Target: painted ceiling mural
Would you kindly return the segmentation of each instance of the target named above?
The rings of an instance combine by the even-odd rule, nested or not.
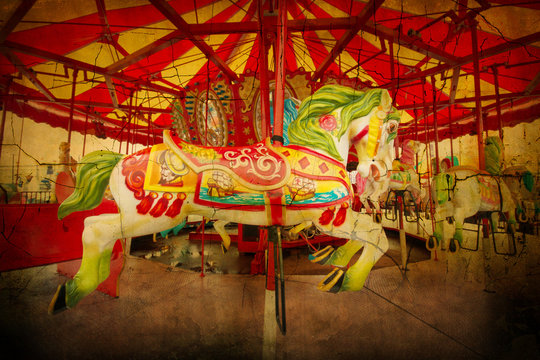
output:
[[[185,140],[211,145],[243,145],[260,140],[260,121],[258,117],[259,79],[262,67],[261,56],[267,56],[270,83],[274,82],[275,46],[280,0],[72,0],[19,0],[0,2],[0,85],[5,106],[15,112],[55,126],[94,133],[104,124],[107,136],[147,143],[149,133],[159,138],[164,129],[175,128]],[[401,137],[434,137],[433,126],[437,124],[439,138],[474,133],[475,117],[484,116],[484,129],[534,120],[540,117],[539,91],[540,75],[540,33],[538,29],[540,6],[537,1],[483,0],[419,1],[285,0],[287,35],[284,54],[288,96],[301,100],[325,83],[339,83],[360,88],[384,87],[390,91],[396,107],[403,111],[403,124],[400,128]]]

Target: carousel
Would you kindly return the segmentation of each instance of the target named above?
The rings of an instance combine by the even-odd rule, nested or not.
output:
[[[0,239],[0,288],[2,292],[2,336],[10,352],[24,357],[201,358],[414,358],[534,358],[540,355],[540,233],[540,101],[540,6],[536,1],[470,0],[447,1],[321,0],[94,0],[18,0],[0,3],[0,96],[1,104],[0,143],[2,235]]]

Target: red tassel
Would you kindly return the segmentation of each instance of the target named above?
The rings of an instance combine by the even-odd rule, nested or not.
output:
[[[338,211],[336,216],[333,222],[333,225],[337,227],[341,225],[345,222],[347,213],[348,203],[343,203]]]
[[[180,212],[183,202],[186,197],[187,196],[183,193],[178,193],[177,195],[177,199],[174,200],[174,201],[165,214],[165,215],[170,217],[173,218],[177,216]]]
[[[149,195],[145,196],[141,201],[136,207],[138,213],[141,214],[147,214],[150,209],[151,208],[155,198],[157,198],[157,193],[153,192],[150,192]]]
[[[167,209],[169,202],[170,199],[172,199],[172,194],[168,193],[164,193],[157,203],[152,209],[149,214],[153,216],[154,217],[158,217],[162,215]]]
[[[329,224],[332,220],[334,216],[334,214],[335,208],[332,206],[325,210],[319,219],[319,221],[321,225],[325,225]]]

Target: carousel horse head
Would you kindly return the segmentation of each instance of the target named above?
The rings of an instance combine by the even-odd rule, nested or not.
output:
[[[387,90],[383,89],[372,89],[364,92],[340,85],[326,85],[302,102],[298,113],[298,117],[288,128],[290,143],[316,148],[323,151],[332,157],[342,162],[346,161],[350,146],[354,145],[358,159],[358,166],[357,170],[360,176],[366,177],[370,174],[376,178],[384,174],[391,168],[393,145],[393,140],[397,135],[400,118],[398,111],[391,104],[392,100]]]

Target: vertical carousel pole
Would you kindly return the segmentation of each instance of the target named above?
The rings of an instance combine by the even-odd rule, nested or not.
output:
[[[419,160],[418,151],[415,151],[415,170],[417,173],[419,177],[419,185],[421,191],[422,189],[422,178],[420,173],[419,164]],[[415,138],[415,146],[418,146],[418,119],[417,110],[415,106],[414,111],[414,116]],[[420,223],[418,220],[416,223],[417,226],[416,233],[420,235]],[[421,199],[420,204],[422,204],[422,200]]]
[[[437,97],[435,83],[435,78],[433,74],[431,77],[432,90],[433,98],[433,115],[434,131],[435,153],[436,165],[435,169],[437,175],[440,171],[440,163],[438,143],[439,143],[438,129],[437,116]]]
[[[404,202],[403,196],[396,195],[397,204],[399,208],[399,234],[401,253],[401,269],[405,271],[407,270],[407,253],[406,234],[404,228],[403,214],[404,210],[404,206],[403,202]]]
[[[279,259],[282,259],[281,248],[281,242],[276,241],[276,234],[279,239],[279,230],[275,225],[268,229],[267,283],[265,297],[265,312],[263,338],[263,360],[276,359],[276,322],[283,335],[285,330],[279,320],[279,307],[280,299],[279,295],[281,295],[281,303],[282,315],[284,316],[285,307],[284,300],[284,292],[282,291],[278,295],[276,271]],[[274,119],[273,135],[272,138],[274,146],[281,146],[283,143],[283,121],[284,105],[285,71],[285,46],[287,35],[287,29],[286,25],[287,17],[286,0],[279,0],[278,5],[277,36],[274,49],[275,61],[275,84]],[[272,312],[272,302],[274,306],[274,319],[269,318]],[[269,290],[269,283],[273,283],[274,290]],[[270,269],[273,269],[274,276],[270,277]]]
[[[496,108],[498,125],[499,137],[502,143],[504,139],[504,136],[502,126],[502,121],[501,110],[499,85],[498,72],[498,68],[495,66],[493,66],[494,82],[496,98]],[[504,162],[504,152],[503,150],[501,161]]]
[[[452,118],[452,114],[451,109],[452,105],[451,104],[448,108],[449,129],[450,137],[449,135],[450,141],[450,146],[451,162],[452,160],[451,167],[455,166],[454,165],[454,160],[453,141],[453,133]]]
[[[0,127],[0,158],[1,158],[4,133],[6,119],[7,109],[7,102],[8,104],[7,96],[9,92],[9,86],[5,91],[2,104],[2,117]]]
[[[132,114],[132,105],[133,95],[131,92],[130,97],[129,105],[128,116],[127,130],[126,145],[126,149],[125,153],[128,154],[129,154],[130,133],[131,128]]]
[[[270,119],[269,88],[268,63],[268,51],[264,20],[262,12],[262,0],[259,0],[259,11],[260,43],[259,48],[260,70],[259,74],[260,78],[260,88],[261,110],[261,134],[263,139],[270,136]]]
[[[478,157],[479,169],[484,170],[485,168],[484,145],[484,129],[482,109],[481,99],[480,74],[478,49],[477,26],[476,20],[472,19],[469,23],[471,33],[474,77],[475,99],[476,121],[476,127],[478,147]]]
[[[426,79],[424,78],[422,79],[423,101],[423,106],[424,128],[425,139],[426,151],[426,156],[427,160],[426,167],[428,175],[427,179],[428,179],[429,202],[430,204],[430,215],[432,227],[432,233],[434,232],[436,227],[436,223],[434,220],[434,209],[431,188],[431,178],[432,174],[431,167],[431,158],[429,142],[428,125],[427,118],[428,108],[425,100],[426,96],[426,89],[425,91]],[[434,256],[434,260],[438,261],[437,253],[436,249],[433,252]]]
[[[204,260],[204,246],[205,234],[206,218],[203,217],[202,223],[201,226],[202,226],[201,233],[201,272],[200,277],[204,277],[205,276],[204,271],[205,267]]]
[[[85,121],[84,129],[83,142],[83,146],[82,155],[84,158],[86,145],[87,127],[89,115],[89,106],[87,109]]]
[[[274,121],[273,137],[274,143],[279,146],[283,144],[283,128],[285,81],[285,47],[287,36],[287,21],[286,0],[279,0],[277,34],[275,54],[276,56],[275,77],[276,75],[275,86]]]
[[[68,125],[68,137],[67,142],[70,146],[71,142],[72,125],[73,119],[74,109],[74,105],[76,90],[76,84],[78,72],[78,69],[74,68],[73,71],[72,91],[71,96],[70,113]],[[69,163],[69,159],[68,157],[68,161]]]

